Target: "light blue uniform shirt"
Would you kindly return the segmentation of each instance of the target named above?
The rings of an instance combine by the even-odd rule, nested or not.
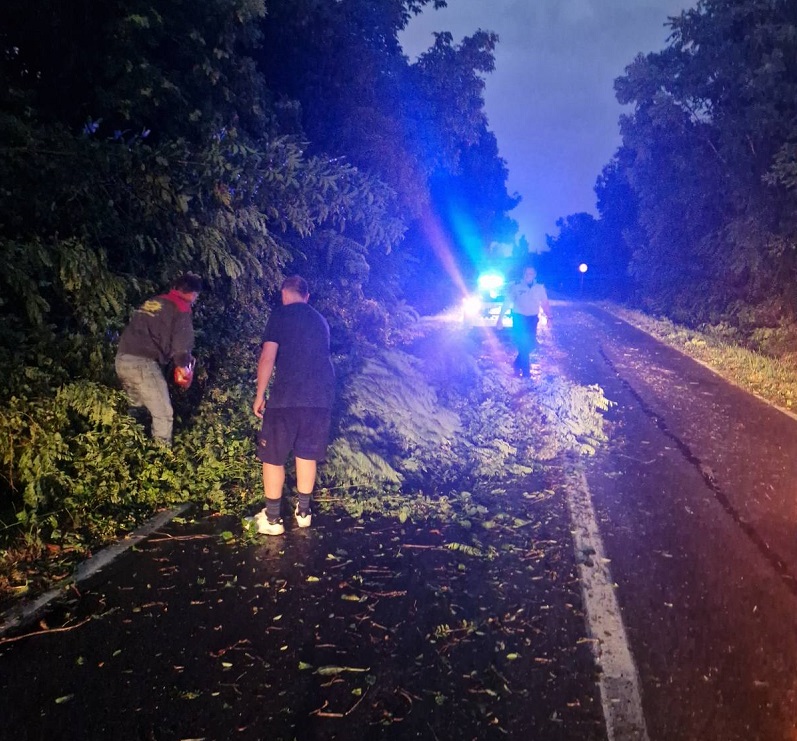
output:
[[[528,316],[535,316],[539,313],[540,309],[548,300],[545,285],[535,282],[530,286],[524,282],[512,284],[508,292],[504,308],[512,307],[513,313]]]

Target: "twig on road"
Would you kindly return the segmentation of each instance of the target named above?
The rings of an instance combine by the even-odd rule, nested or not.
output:
[[[30,637],[54,633],[66,632],[77,628],[83,625],[93,619],[93,617],[88,617],[81,621],[70,626],[65,626],[58,628],[50,628],[43,630],[24,634],[17,636],[6,638],[0,638],[0,645],[2,645],[18,641]]]
[[[176,536],[166,535],[160,538],[149,538],[148,543],[157,543],[169,541],[183,541],[207,539],[217,537],[209,534],[194,534],[192,535],[188,535]]]
[[[319,708],[310,712],[310,715],[315,715],[319,717],[338,718],[342,718],[347,716],[355,710],[363,700],[368,692],[367,688],[350,709],[342,713],[325,711],[324,709],[329,705],[329,701],[325,700],[323,705]]]

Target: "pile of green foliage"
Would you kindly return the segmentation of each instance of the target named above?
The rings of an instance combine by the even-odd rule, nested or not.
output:
[[[345,410],[325,473],[328,485],[359,489],[385,488],[438,495],[469,487],[503,482],[530,474],[542,465],[564,455],[590,455],[605,438],[603,415],[609,405],[600,388],[575,386],[548,365],[538,378],[519,380],[512,375],[504,353],[478,354],[460,333],[450,328],[431,332],[418,346],[382,351],[365,359],[358,373],[347,382],[343,399]]]
[[[529,473],[562,454],[589,454],[604,438],[602,413],[608,407],[600,389],[576,387],[551,371],[532,381],[513,378],[505,357],[476,356],[463,337],[450,328],[421,331],[421,343],[390,349],[373,348],[361,357],[337,358],[339,393],[335,438],[321,472],[324,493],[341,495],[348,509],[401,510],[411,500],[446,503],[449,496],[476,488],[496,486]],[[260,471],[254,455],[256,422],[251,412],[252,379],[244,373],[224,390],[209,389],[195,406],[175,391],[178,412],[183,412],[171,452],[149,442],[142,427],[126,414],[126,402],[121,393],[93,382],[64,384],[46,408],[36,402],[14,399],[2,418],[0,450],[14,487],[23,494],[25,507],[18,509],[17,525],[31,557],[47,546],[79,553],[114,536],[158,508],[189,500],[207,512],[243,513],[262,498]],[[9,557],[5,571],[15,563]]]

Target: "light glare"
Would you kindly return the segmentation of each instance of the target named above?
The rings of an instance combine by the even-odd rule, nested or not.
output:
[[[477,316],[481,310],[482,304],[480,297],[475,296],[470,296],[463,300],[463,306],[462,304],[463,311],[466,316]]]
[[[496,291],[504,286],[505,280],[501,274],[495,273],[483,273],[478,277],[477,284],[479,289],[483,291]]]

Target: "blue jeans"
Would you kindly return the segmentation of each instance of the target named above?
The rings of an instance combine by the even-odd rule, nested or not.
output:
[[[171,447],[173,423],[173,411],[168,388],[162,369],[156,361],[137,356],[122,354],[116,356],[115,369],[123,388],[129,399],[131,407],[138,408],[145,407],[149,412],[152,419],[151,435],[155,440]]]

